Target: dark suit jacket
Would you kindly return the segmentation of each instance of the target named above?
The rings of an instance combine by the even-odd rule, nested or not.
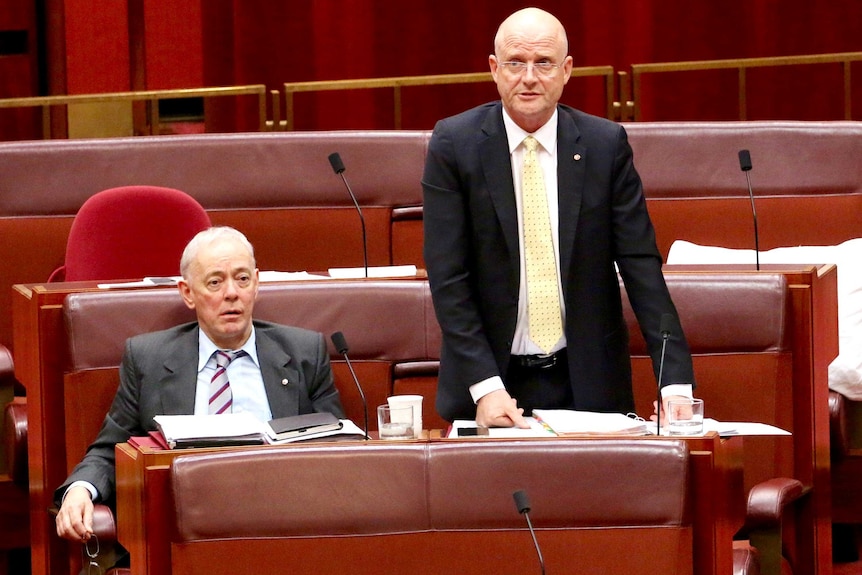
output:
[[[566,310],[565,332],[575,408],[584,410],[626,412],[634,409],[627,328],[623,317],[616,263],[657,369],[661,346],[659,322],[663,313],[677,314],[662,276],[662,262],[625,131],[621,125],[560,105],[558,129],[558,164],[560,271]],[[517,315],[519,276],[519,241],[512,169],[500,103],[495,101],[437,123],[430,142],[423,179],[424,201],[424,254],[436,312],[443,334],[436,410],[446,419],[476,417],[468,386],[495,375],[506,376]],[[694,383],[690,352],[680,329],[669,340],[662,383]]]
[[[57,504],[70,483],[77,480],[86,480],[97,488],[102,501],[112,501],[115,484],[115,468],[114,445],[156,429],[154,415],[193,414],[197,379],[199,328],[196,322],[157,332],[139,335],[127,340],[120,370],[120,386],[97,438],[89,447],[86,455],[55,494]],[[256,345],[266,392],[273,418],[312,412],[330,412],[343,419],[344,412],[333,380],[329,358],[322,333],[255,320]]]

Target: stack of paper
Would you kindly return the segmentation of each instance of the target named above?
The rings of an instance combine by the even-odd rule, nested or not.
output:
[[[252,445],[265,443],[266,431],[258,418],[247,412],[241,412],[217,415],[161,415],[153,418],[171,449],[236,445]]]
[[[324,425],[309,425],[303,415],[303,424],[279,438],[270,425],[261,421],[248,411],[217,415],[159,415],[154,419],[169,448],[174,449],[197,447],[207,447],[270,444],[278,444],[340,435],[365,437],[363,431],[351,421],[347,419],[339,420],[333,417],[327,420]],[[284,419],[274,421],[285,425]],[[318,413],[309,415],[316,418]]]
[[[643,419],[636,419],[620,413],[605,413],[569,410],[552,410],[539,409],[533,411],[533,416],[540,422],[559,436],[588,434],[597,435],[643,435],[648,433],[647,424]]]

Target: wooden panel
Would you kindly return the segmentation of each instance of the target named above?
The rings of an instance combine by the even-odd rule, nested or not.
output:
[[[0,259],[0,310],[11,310],[12,286],[16,284],[34,283],[46,281],[53,270],[63,263],[63,257],[72,217],[47,216],[40,217],[0,218],[0,238],[15,238],[16,249],[4,249],[3,255]],[[0,313],[0,343],[13,349],[12,324],[12,315],[8,313]]]

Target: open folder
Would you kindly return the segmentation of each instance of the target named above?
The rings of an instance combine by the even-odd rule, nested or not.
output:
[[[647,422],[640,418],[635,418],[619,413],[604,413],[584,411],[553,409],[533,409],[533,416],[541,423],[546,426],[558,436],[591,434],[606,435],[644,435],[648,433]]]
[[[292,432],[278,438],[269,424],[261,421],[251,413],[241,412],[217,415],[158,415],[154,419],[169,449],[204,447],[276,444],[341,435],[357,435],[364,438],[364,432],[349,419],[339,419],[329,414],[311,414],[313,421],[303,417],[295,427],[290,421],[281,423],[292,428]]]

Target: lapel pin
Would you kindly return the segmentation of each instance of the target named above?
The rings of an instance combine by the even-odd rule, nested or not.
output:
[[[282,379],[281,384],[283,386],[287,386],[289,383],[288,379]]]
[[[579,154],[575,154],[573,157],[575,161],[579,161],[581,159],[581,155]]]

